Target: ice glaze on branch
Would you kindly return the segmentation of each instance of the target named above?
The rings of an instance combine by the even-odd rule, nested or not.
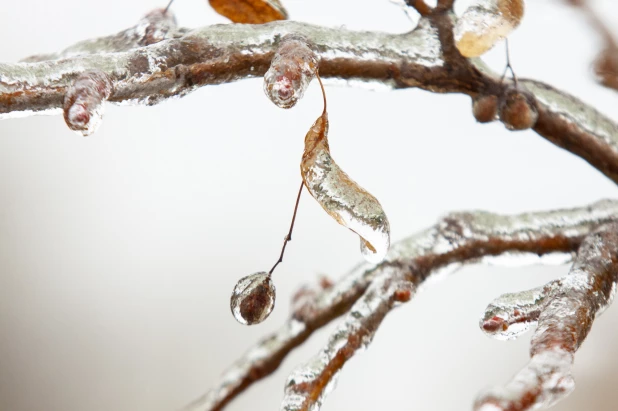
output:
[[[605,225],[586,237],[578,251],[575,263],[567,276],[549,283],[541,289],[501,297],[489,307],[481,327],[490,332],[498,331],[498,335],[508,333],[510,327],[518,317],[528,317],[526,322],[539,322],[531,342],[531,361],[507,385],[487,391],[476,402],[475,411],[523,411],[531,409],[548,408],[571,393],[574,388],[574,382],[571,372],[574,355],[587,336],[596,317],[612,303],[618,281],[618,222]],[[503,306],[502,313],[495,313],[496,306]],[[488,325],[502,323],[499,328]]]
[[[481,96],[495,96],[497,101],[503,99],[510,86],[485,68],[480,60],[465,59],[457,50],[453,37],[454,16],[451,12],[452,1],[442,1],[436,8],[428,10],[414,31],[402,34],[351,31],[343,28],[329,28],[289,21],[257,25],[214,25],[191,31],[176,29],[157,36],[135,36],[135,28],[109,37],[80,43],[57,56],[45,57],[62,59],[30,63],[0,64],[0,119],[42,113],[52,113],[61,108],[69,87],[83,72],[99,72],[109,77],[113,90],[107,101],[119,103],[155,104],[164,99],[181,96],[200,87],[265,75],[282,38],[288,35],[300,35],[314,46],[321,76],[381,83],[396,88],[417,87],[436,92],[455,92],[467,94],[474,98]],[[585,159],[614,181],[618,183],[618,125],[589,106],[569,95],[542,83],[530,81],[521,83],[533,94],[539,117],[533,128],[543,137]],[[519,129],[509,124],[508,118],[501,118],[507,127]],[[155,38],[158,42],[152,43],[148,38]]]
[[[295,299],[291,317],[278,332],[264,339],[251,349],[224,374],[219,384],[185,410],[190,411],[204,411],[219,410],[251,384],[273,372],[291,350],[303,343],[313,331],[350,310],[345,319],[330,339],[327,347],[305,366],[294,372],[286,388],[286,397],[283,404],[286,410],[308,409],[320,401],[328,384],[349,358],[364,344],[368,343],[384,317],[396,303],[408,300],[426,279],[440,269],[457,268],[461,263],[478,261],[485,256],[495,256],[507,253],[527,253],[539,256],[555,252],[568,253],[576,251],[584,237],[603,224],[618,221],[618,201],[602,201],[587,207],[507,216],[483,212],[455,213],[445,217],[429,229],[392,246],[386,260],[377,266],[362,264],[334,285],[326,284],[318,290],[302,289]]]

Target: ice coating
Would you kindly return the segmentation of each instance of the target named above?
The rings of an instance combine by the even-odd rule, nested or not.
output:
[[[122,52],[157,43],[166,39],[179,37],[187,31],[183,29],[177,29],[175,15],[169,10],[159,9],[155,9],[144,16],[136,25],[117,34],[96,39],[82,41],[73,45],[58,53],[30,56],[21,61],[31,63],[68,58],[99,53]]]
[[[613,301],[618,281],[618,223],[614,222],[602,226],[584,239],[578,251],[576,259],[568,275],[541,288],[497,299],[507,311],[521,309],[531,316],[538,318],[538,325],[531,341],[531,361],[505,386],[488,390],[480,396],[475,405],[475,411],[497,410],[502,411],[538,409],[548,408],[571,393],[574,388],[574,382],[571,372],[574,355],[586,338],[596,317],[604,311]],[[496,309],[495,301],[489,307],[485,317],[489,317]]]
[[[486,258],[507,255],[507,259],[493,258],[491,263],[512,266],[515,260],[521,264],[556,263],[558,252],[568,258],[586,236],[600,225],[618,220],[618,200],[604,200],[584,207],[513,215],[500,215],[481,211],[449,214],[432,227],[393,245],[386,259],[378,265],[362,263],[333,284],[321,280],[319,286],[301,289],[294,299],[289,319],[279,330],[259,342],[229,368],[216,385],[188,407],[186,411],[218,411],[253,383],[272,373],[281,363],[288,353],[303,343],[313,332],[351,309],[372,284],[403,275],[409,276],[402,288],[392,287],[393,308],[409,299],[431,279],[449,272],[463,264],[483,262]],[[288,407],[305,404],[312,408],[301,391],[286,396]],[[332,376],[340,374],[332,368],[341,368],[350,357],[335,357],[337,363],[324,368]],[[363,310],[385,307],[381,304],[362,304]],[[365,338],[356,350],[346,351],[351,354],[363,349],[369,341]],[[344,336],[340,333],[329,340],[342,342]],[[314,398],[324,399],[324,394],[316,392]],[[330,387],[327,376],[319,379]],[[364,316],[378,321],[380,317]],[[538,258],[551,255],[550,259]]]
[[[517,338],[538,320],[546,293],[546,287],[541,287],[536,289],[515,293],[504,294],[492,302],[487,308],[483,317],[480,322],[481,329],[489,335],[500,340],[509,340]]]
[[[72,85],[68,87],[64,102],[64,119],[69,128],[81,135],[87,136],[95,132],[101,122],[104,110],[104,103],[112,92],[112,84],[109,78],[105,74],[98,72],[85,73],[76,78]]]
[[[167,34],[166,40],[146,47],[137,47],[134,38],[126,44],[126,31],[113,35],[79,43],[57,55],[45,56],[44,61],[25,63],[0,63],[0,119],[37,114],[50,114],[50,109],[61,108],[67,83],[83,71],[102,71],[112,79],[115,90],[109,102],[151,105],[169,98],[179,97],[207,84],[215,84],[264,75],[269,68],[263,57],[277,51],[279,38],[292,34],[303,36],[314,45],[321,62],[344,64],[353,67],[356,62],[373,66],[372,70],[352,70],[345,76],[346,80],[361,82],[376,81],[392,89],[397,85],[392,76],[392,67],[404,62],[421,67],[441,66],[443,62],[440,43],[435,28],[425,21],[411,33],[395,34],[346,30],[341,28],[330,28],[292,21],[286,21],[260,25],[214,25],[194,30],[178,29]],[[327,77],[342,77],[335,73],[329,73]]]
[[[386,270],[376,278],[360,300],[353,305],[343,321],[330,337],[325,347],[309,361],[293,370],[286,383],[285,394],[280,407],[281,411],[294,411],[319,410],[325,397],[330,393],[336,384],[337,378],[343,363],[357,353],[367,348],[385,316],[399,300],[395,297],[404,290],[413,292],[412,286],[401,276]]]
[[[479,57],[493,47],[496,43],[509,35],[519,24],[523,15],[524,4],[523,0],[476,0],[473,5],[468,8],[457,22],[454,28],[454,34],[457,48],[464,57]]]
[[[290,320],[274,334],[260,341],[233,364],[221,377],[218,385],[215,389],[211,390],[185,407],[182,411],[200,411],[221,409],[231,398],[234,394],[241,391],[252,382],[269,374],[279,365],[271,360],[274,353],[280,353],[290,349],[290,343],[306,333],[305,325],[301,322],[294,320]],[[284,359],[280,355],[280,360]]]
[[[269,273],[265,272],[258,272],[240,279],[234,289],[231,298],[230,305],[233,315],[238,322],[245,325],[250,325],[257,324],[265,320],[273,310],[275,302],[276,292]]]
[[[550,407],[573,391],[575,387],[574,379],[571,374],[571,369],[573,362],[573,354],[558,350],[552,350],[532,357],[528,365],[517,374],[506,386],[489,389],[481,393],[480,398],[474,405],[474,411],[521,411],[535,409],[545,409]]]
[[[325,110],[312,126],[305,138],[305,148],[301,163],[301,174],[304,182],[309,192],[330,216],[340,224],[358,234],[360,238],[362,255],[368,262],[377,263],[382,261],[385,257],[390,245],[390,228],[388,220],[384,211],[377,199],[351,179],[346,173],[342,171],[331,156],[328,143],[328,117]]]
[[[286,36],[282,41],[272,60],[270,67],[264,77],[264,91],[271,101],[281,108],[291,108],[300,100],[311,81],[315,77],[318,61],[317,56],[314,51],[310,48],[305,40],[297,36]]]

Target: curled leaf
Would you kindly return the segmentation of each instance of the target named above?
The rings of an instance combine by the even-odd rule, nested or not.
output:
[[[476,57],[480,56],[492,48],[496,43],[509,35],[520,23],[524,13],[524,0],[477,0],[472,6],[468,8],[457,22],[454,29],[456,45],[461,54],[466,57]]]
[[[282,41],[272,60],[271,65],[264,77],[264,91],[271,101],[281,108],[291,108],[300,100],[311,81],[315,76],[315,71],[318,64],[318,59],[316,54],[309,46],[306,40],[297,36],[286,36]]]
[[[312,126],[305,138],[305,148],[301,163],[301,174],[305,185],[309,192],[332,218],[360,236],[361,252],[367,261],[375,263],[382,261],[385,257],[390,245],[390,226],[384,210],[376,198],[357,184],[344,172],[340,168],[331,157],[327,138],[328,130],[328,117],[325,110]]]
[[[261,24],[279,20],[283,20],[287,19],[287,12],[281,4],[279,0],[209,0],[210,4],[216,12],[235,23],[254,24]]]

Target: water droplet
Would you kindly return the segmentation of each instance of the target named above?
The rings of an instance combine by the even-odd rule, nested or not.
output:
[[[259,323],[265,320],[273,310],[276,296],[275,287],[268,272],[258,272],[242,278],[237,283],[232,294],[230,306],[233,314],[237,321],[246,325],[251,325]]]

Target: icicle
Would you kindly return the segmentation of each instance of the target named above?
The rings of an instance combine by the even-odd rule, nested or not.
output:
[[[76,131],[79,135],[87,136],[93,133],[98,127],[102,119],[104,108],[104,102],[110,95],[112,91],[112,84],[107,75],[97,72],[83,73],[68,87],[63,106],[65,120],[70,129]]]
[[[285,9],[281,4],[279,0],[209,0],[210,4],[217,13],[226,17],[235,23],[256,24],[260,24],[278,20],[284,20],[288,17]]]
[[[509,35],[520,23],[523,16],[524,8],[524,0],[477,0],[472,6],[468,8],[457,22],[454,29],[456,45],[462,55],[466,57],[476,57],[480,56],[492,48],[496,43]]]
[[[276,292],[275,287],[271,280],[270,274],[266,272],[260,272],[241,278],[234,289],[231,299],[231,310],[236,320],[242,324],[251,325],[259,323],[265,320],[270,314],[274,308]]]
[[[272,59],[271,65],[264,77],[264,91],[271,101],[281,108],[291,108],[301,99],[311,81],[315,76],[315,72],[317,68],[318,62],[317,56],[304,39],[297,36],[286,36],[281,42],[280,46]]]
[[[312,126],[305,138],[305,148],[301,163],[301,172],[305,185],[310,193],[330,216],[334,218],[338,223],[348,228],[360,236],[362,254],[367,261],[374,263],[382,261],[385,257],[390,245],[390,228],[388,220],[384,211],[377,199],[351,179],[346,173],[342,171],[331,156],[327,139],[328,129],[328,118],[326,109]]]

